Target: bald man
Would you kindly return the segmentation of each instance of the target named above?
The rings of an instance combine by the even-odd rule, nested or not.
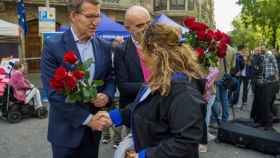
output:
[[[127,11],[125,15],[125,19],[124,24],[127,29],[132,35],[130,38],[116,49],[114,62],[115,64],[116,78],[117,84],[120,94],[120,104],[123,109],[125,107],[134,100],[139,89],[142,85],[149,77],[149,70],[144,66],[141,58],[142,50],[139,44],[143,35],[145,29],[149,26],[151,18],[149,13],[146,9],[141,6],[131,6]]]
[[[128,104],[133,102],[136,96],[138,91],[141,87],[144,82],[148,79],[149,75],[148,70],[143,64],[141,57],[142,51],[139,44],[143,35],[144,31],[148,26],[150,22],[150,14],[146,9],[141,6],[132,6],[126,11],[124,24],[127,29],[131,34],[131,37],[115,49],[114,61],[115,67],[116,81],[118,89],[120,93],[120,98],[119,102],[120,108],[125,108]],[[115,133],[119,133],[114,136],[114,147],[119,143],[120,139],[117,135],[120,135],[120,129],[114,129]]]

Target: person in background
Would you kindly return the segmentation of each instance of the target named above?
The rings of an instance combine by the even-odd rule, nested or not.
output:
[[[274,123],[276,123],[280,122],[279,104],[275,104],[275,102],[272,106],[273,120]],[[280,67],[280,53],[276,50],[278,49],[274,48],[272,50],[271,48],[272,56],[273,54],[276,59],[278,68],[279,69]],[[279,83],[278,83],[275,90],[276,90],[276,95],[275,95],[273,100],[278,99],[278,101],[280,97],[279,96]]]
[[[251,65],[250,60],[249,54],[247,51],[245,46],[243,45],[239,45],[238,47],[238,51],[236,54],[236,61],[235,68],[236,72],[235,76],[237,77],[239,81],[239,85],[237,95],[237,100],[234,102],[238,102],[240,94],[241,85],[243,85],[242,96],[242,105],[240,106],[242,110],[247,104],[248,92],[248,87],[250,79],[252,75]]]
[[[35,110],[43,106],[41,100],[40,92],[38,88],[37,88],[27,79],[26,78],[24,74],[24,65],[20,62],[16,62],[11,73],[11,75],[9,83],[13,89],[13,94],[15,98],[19,101],[24,102],[22,103],[26,104],[30,103],[30,101],[34,100],[34,102]]]
[[[261,53],[258,60],[257,61],[256,65],[258,65],[258,69],[255,68],[255,70],[259,70],[254,74],[258,74],[256,76],[255,95],[251,112],[251,117],[255,122],[257,127],[263,128],[265,130],[273,130],[273,120],[272,105],[273,105],[276,92],[275,88],[279,79],[279,72],[277,64],[277,62],[274,56],[266,52],[266,50],[263,46],[261,49]]]
[[[229,91],[223,85],[223,77],[226,72],[225,71],[225,66],[227,69],[227,73],[229,73],[229,69],[230,70],[235,67],[236,51],[232,47],[228,46],[225,58],[226,62],[225,64],[221,58],[219,61],[218,67],[219,73],[218,80],[217,78],[216,85],[216,96],[212,110],[212,115],[210,125],[211,126],[215,128],[217,128],[217,126],[214,121],[216,121],[218,125],[219,125],[221,121],[223,122],[227,122],[229,117]],[[221,119],[219,116],[221,112]],[[220,109],[222,110],[220,113]]]
[[[207,148],[208,141],[215,139],[215,136],[209,133],[208,127],[210,123],[210,118],[212,114],[212,108],[213,108],[216,97],[216,88],[215,83],[217,80],[219,75],[219,71],[217,67],[209,67],[208,72],[208,74],[206,78],[206,82],[204,94],[204,99],[206,100],[207,104],[207,111],[205,117],[205,126],[206,130],[204,130],[204,136],[203,136],[201,144],[199,146],[199,152],[207,152],[208,150],[208,146]]]
[[[127,29],[131,34],[131,37],[129,38],[122,44],[115,49],[114,65],[115,67],[116,79],[117,87],[119,91],[120,95],[119,102],[120,108],[125,108],[134,101],[137,94],[144,82],[147,82],[150,77],[150,72],[147,66],[144,65],[142,48],[140,44],[142,41],[144,31],[150,23],[151,18],[149,12],[144,7],[140,6],[132,6],[126,11],[124,20],[124,24]],[[120,140],[116,140],[113,145],[117,146]]]

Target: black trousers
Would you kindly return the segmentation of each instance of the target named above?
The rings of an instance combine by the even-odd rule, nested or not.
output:
[[[248,77],[240,76],[239,78],[240,86],[240,88],[242,83],[243,85],[242,99],[242,103],[247,103],[248,93],[249,78]]]
[[[265,127],[272,127],[273,116],[272,111],[272,107],[274,100],[276,92],[275,91],[275,83],[266,83],[260,84],[256,83],[255,88],[255,95],[251,112],[251,117],[255,122],[260,124]]]
[[[98,158],[99,143],[101,136],[101,132],[94,131],[94,132],[89,128],[87,128],[81,142],[80,146],[76,148],[68,148],[52,144],[53,158]]]
[[[203,121],[204,119],[203,124],[202,130],[203,128],[203,134],[201,142],[201,144],[206,145],[208,144],[208,129],[206,121],[207,107],[205,106],[207,106],[206,104],[203,108],[203,112],[202,110],[203,114]]]

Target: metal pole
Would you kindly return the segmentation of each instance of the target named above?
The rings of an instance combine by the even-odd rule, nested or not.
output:
[[[21,47],[21,55],[20,57],[22,62],[23,62],[25,69],[26,72],[28,72],[28,65],[26,59],[25,61],[26,57],[25,42],[25,33],[23,29],[21,27],[20,29],[20,39],[21,45],[20,43]]]

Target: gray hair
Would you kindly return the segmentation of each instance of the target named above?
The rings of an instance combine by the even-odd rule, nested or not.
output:
[[[68,0],[68,7],[67,5],[68,12],[73,12],[71,11],[76,12],[81,12],[81,8],[83,3],[88,2],[86,3],[90,3],[94,5],[98,5],[102,3],[101,2],[100,0]]]

